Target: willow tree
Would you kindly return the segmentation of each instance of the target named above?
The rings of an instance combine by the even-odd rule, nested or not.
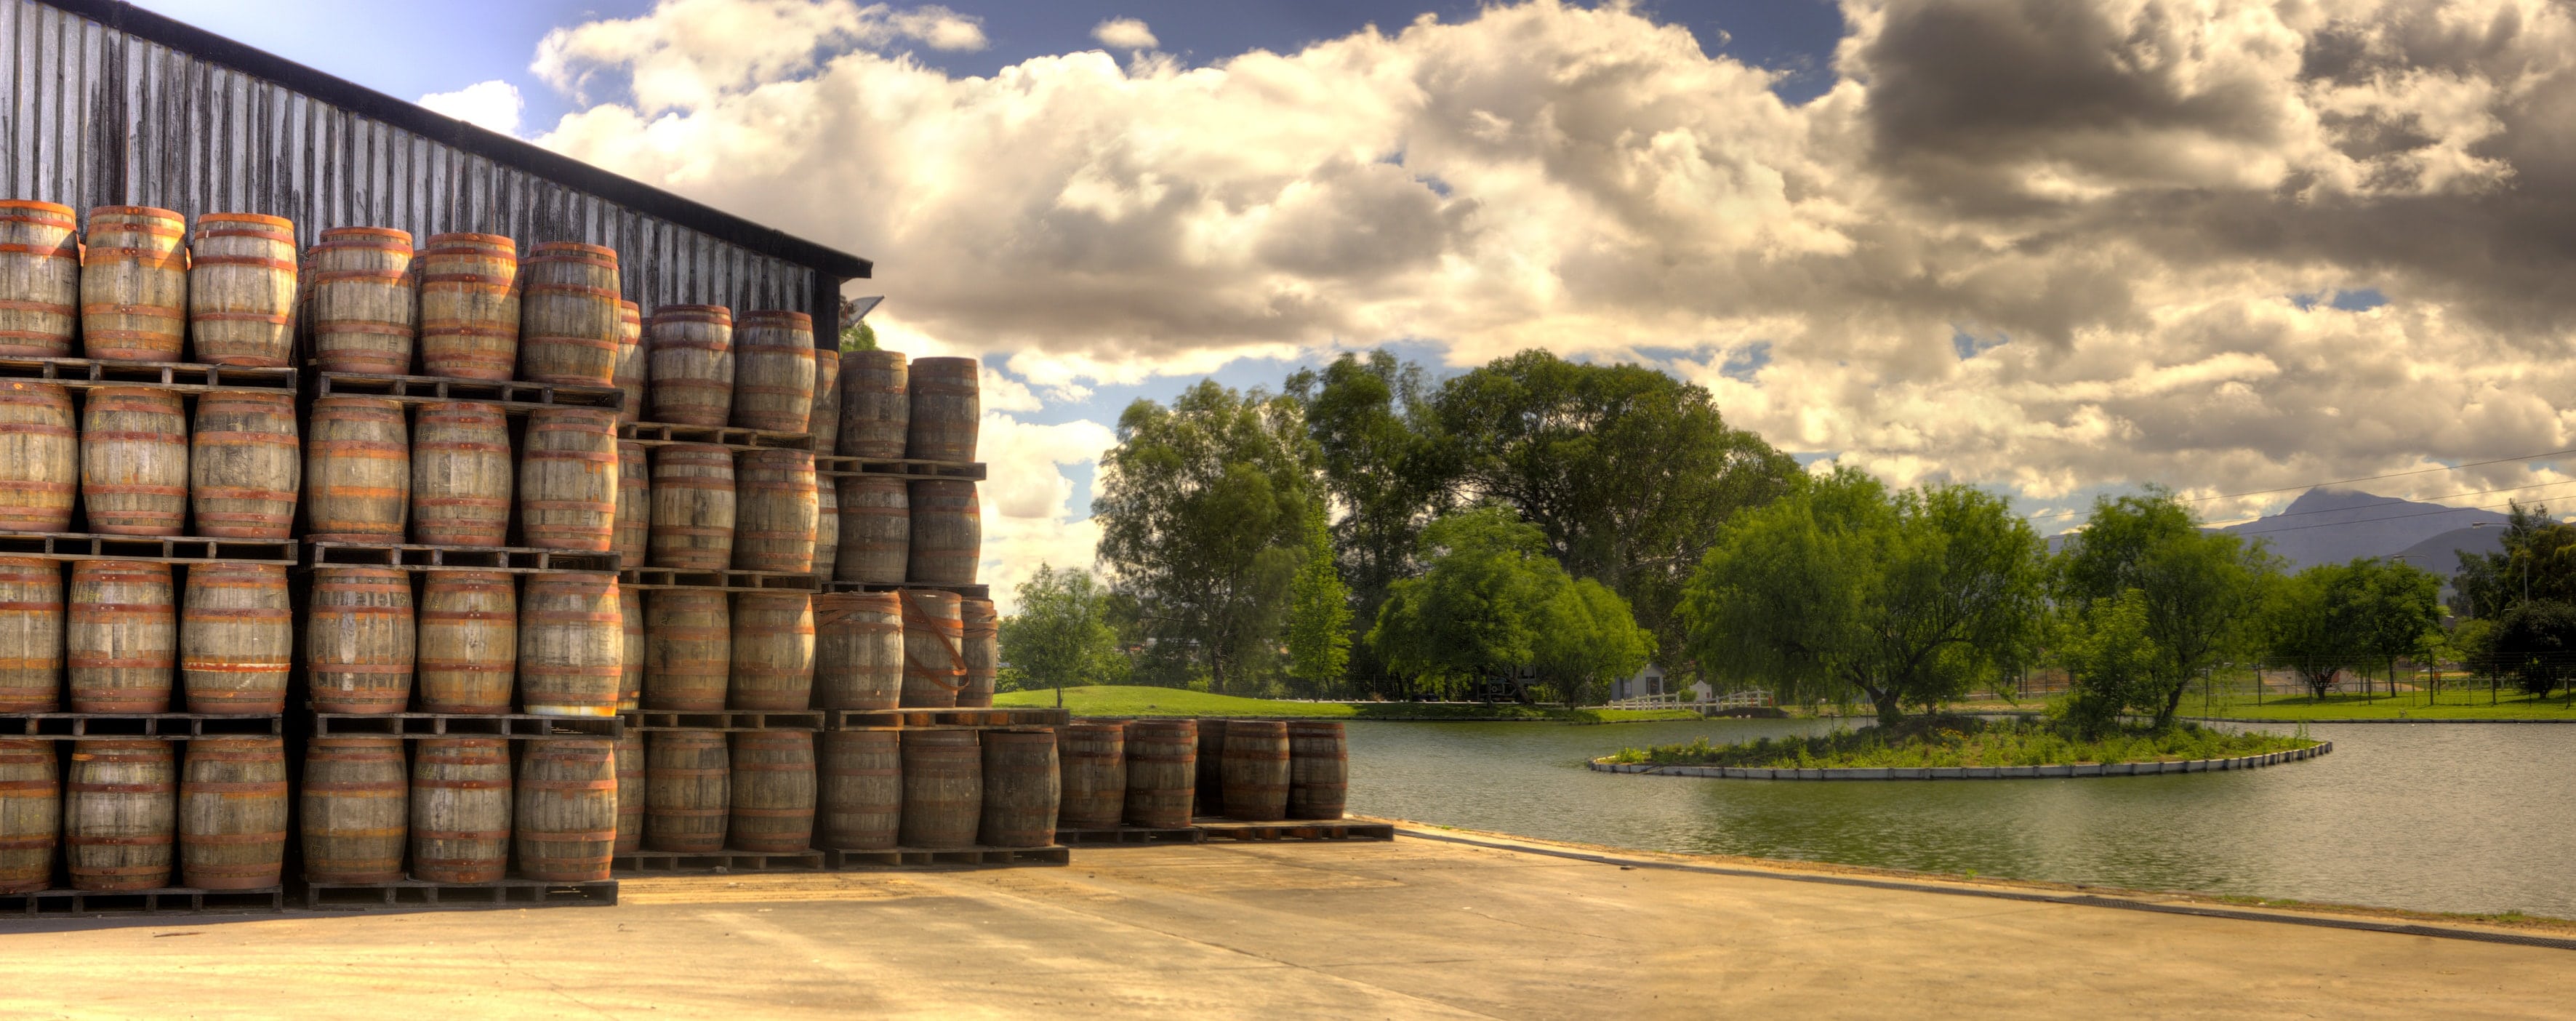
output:
[[[1830,476],[1808,480],[1789,498],[1743,514],[1729,525],[1686,586],[1677,612],[1701,669],[1721,677],[1769,687],[1787,702],[1859,692],[1871,702],[1883,724],[1898,721],[1907,705],[1928,708],[1964,694],[1975,682],[1992,680],[2029,653],[2043,617],[2044,548],[2040,539],[1995,496],[1964,486],[1936,485],[1894,492],[1862,472],[1840,468]]]

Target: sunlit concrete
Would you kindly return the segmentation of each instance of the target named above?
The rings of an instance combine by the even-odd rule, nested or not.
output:
[[[0,1014],[143,1016],[691,1016],[1503,1017],[1928,1016],[2565,1016],[2575,952],[2451,940],[1598,864],[1493,848],[1403,838],[1392,844],[1238,845],[1077,850],[1072,867],[976,871],[668,878],[627,882],[621,906],[374,914],[320,914],[0,923]]]

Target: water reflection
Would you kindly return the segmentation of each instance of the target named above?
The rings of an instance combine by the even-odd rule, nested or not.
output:
[[[2127,778],[1933,782],[1770,782],[1628,776],[1591,772],[1582,762],[1625,745],[1687,741],[1704,735],[1716,743],[1813,732],[1818,724],[1798,721],[1709,721],[1588,727],[1518,724],[1350,724],[1353,811],[1516,834],[1660,850],[1712,852],[2159,889],[2234,893],[2442,911],[2505,911],[2576,917],[2576,789],[2562,780],[2576,746],[2576,726],[2444,725],[2320,725],[2312,734],[2336,742],[2336,753],[2315,760],[2255,771]]]

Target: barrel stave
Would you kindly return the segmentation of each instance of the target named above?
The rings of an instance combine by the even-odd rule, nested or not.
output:
[[[283,565],[215,562],[189,565],[184,588],[179,630],[180,676],[189,712],[216,715],[271,715],[284,712],[293,657],[293,619],[286,569]]]
[[[310,254],[311,278],[308,286],[314,356],[323,371],[380,374],[408,374],[413,362],[419,301],[411,233],[377,226],[324,229]]]
[[[177,614],[171,565],[144,561],[84,560],[72,564],[65,636],[66,677],[71,711],[91,713],[153,713],[170,711],[177,654]]]
[[[198,396],[189,459],[189,499],[194,518],[193,535],[256,539],[284,539],[291,535],[300,488],[303,457],[292,395],[280,393],[218,392]]]
[[[423,373],[433,376],[491,381],[510,380],[516,363],[521,318],[516,242],[503,235],[448,233],[432,235],[417,257],[419,308],[419,349]]]
[[[90,531],[104,534],[166,536],[183,535],[188,509],[189,464],[188,421],[179,393],[150,387],[100,387],[91,389],[84,398],[81,441],[81,494]]]
[[[434,713],[495,714],[511,712],[518,650],[518,602],[514,575],[505,572],[425,571],[418,616],[416,677],[422,711]]]
[[[508,419],[496,405],[459,400],[421,405],[412,434],[409,499],[412,536],[418,542],[431,545],[492,547],[506,545],[514,493],[514,471]]]
[[[305,663],[313,709],[324,713],[385,714],[404,712],[410,704],[417,636],[410,573],[398,569],[366,567],[314,568],[305,625]]]

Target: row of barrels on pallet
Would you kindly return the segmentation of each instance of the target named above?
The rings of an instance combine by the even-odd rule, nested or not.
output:
[[[645,592],[641,630],[644,647],[641,708],[650,711],[709,712],[726,710],[788,712],[813,709],[876,710],[991,706],[999,664],[997,613],[991,600],[932,590],[872,593],[723,593],[672,587]]]
[[[197,536],[264,539],[286,539],[295,521],[301,452],[293,397],[287,393],[217,392],[193,397],[152,387],[97,387],[77,395],[57,384],[0,383],[0,531],[71,532],[77,504],[89,532],[124,535],[181,535],[193,519]]]
[[[705,853],[723,850],[790,854],[818,846],[846,850],[882,850],[895,848],[1036,847],[1054,843],[1059,796],[1056,735],[1045,728],[864,728],[823,732],[672,730],[630,733],[618,746],[618,850]]]
[[[1062,761],[1062,829],[1109,829],[1122,824],[1159,828],[1187,827],[1194,814],[1249,821],[1338,820],[1345,814],[1348,775],[1344,725],[1335,721],[1208,720],[1079,721],[1058,728]]]
[[[406,231],[374,227],[328,228],[299,261],[294,224],[285,218],[247,213],[204,213],[192,229],[178,212],[148,207],[108,206],[91,209],[85,235],[68,207],[42,201],[0,201],[0,355],[99,359],[270,367],[291,365],[300,321],[318,364],[330,371],[404,374],[415,365],[435,377],[615,386],[621,369],[638,372],[640,319],[634,304],[621,301],[617,254],[605,247],[567,242],[540,243],[522,260],[508,237],[466,233],[434,234],[418,252]]]
[[[979,363],[973,358],[940,357],[909,360],[903,353],[887,351],[842,352],[834,381],[825,383],[819,394],[838,390],[830,402],[836,410],[826,417],[821,400],[812,427],[818,453],[861,458],[968,462],[976,459],[980,414]]]
[[[622,458],[615,546],[628,565],[697,570],[735,569],[813,573],[846,581],[888,584],[970,585],[979,577],[983,522],[976,481],[847,475],[819,485],[810,453],[781,450],[733,451],[721,446],[683,443],[654,447],[643,464]]]
[[[529,741],[515,763],[505,738],[428,739],[409,757],[400,738],[317,737],[305,747],[301,789],[291,790],[282,738],[105,739],[70,742],[0,740],[0,894],[50,888],[60,863],[72,889],[110,891],[164,888],[255,889],[280,884],[292,817],[300,834],[304,875],[311,881],[365,883],[411,878],[434,882],[485,883],[505,878],[513,859],[525,878],[559,881],[606,880],[617,814],[613,750],[606,739]],[[57,749],[69,745],[67,765]]]

